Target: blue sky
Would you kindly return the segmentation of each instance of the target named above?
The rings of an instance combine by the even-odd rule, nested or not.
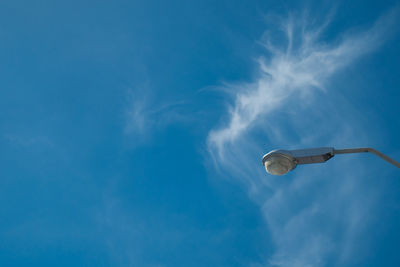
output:
[[[400,58],[399,5],[397,1],[340,1],[333,4],[329,1],[156,1],[14,1],[0,2],[0,204],[0,266],[246,266],[250,267],[279,266],[297,267],[316,266],[399,266],[398,241],[400,237],[400,171],[372,155],[337,156],[325,164],[298,167],[285,177],[268,176],[261,164],[262,155],[275,148],[290,149],[325,146],[346,147],[373,147],[400,161],[400,104]]]

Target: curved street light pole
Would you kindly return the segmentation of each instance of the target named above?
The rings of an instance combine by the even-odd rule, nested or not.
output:
[[[397,167],[398,168],[400,168],[400,163],[394,160],[382,153],[375,149],[371,148],[353,148],[351,149],[337,149],[339,150],[334,149],[334,154],[341,154],[360,153],[369,152],[374,154],[380,157],[391,164]]]
[[[306,164],[321,163],[325,162],[337,154],[341,154],[360,153],[369,152],[374,154],[380,157],[400,169],[400,163],[394,160],[380,152],[372,148],[362,148],[340,149],[335,149],[332,147],[320,147],[322,148],[317,148],[297,150],[274,150],[268,153],[263,157],[262,162],[265,167],[267,172],[274,175],[282,175],[294,169],[297,165]]]

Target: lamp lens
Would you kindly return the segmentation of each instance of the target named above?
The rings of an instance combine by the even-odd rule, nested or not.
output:
[[[283,175],[287,173],[289,171],[295,166],[294,162],[287,158],[283,156],[279,155],[274,155],[269,158],[269,159],[265,161],[265,167],[267,172],[273,175]]]

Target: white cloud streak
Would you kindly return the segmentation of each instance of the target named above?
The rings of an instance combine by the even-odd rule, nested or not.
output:
[[[133,136],[136,138],[146,138],[152,135],[154,131],[160,130],[171,124],[188,120],[189,117],[183,112],[179,111],[187,104],[183,101],[172,101],[159,103],[147,93],[143,90],[141,91],[138,90],[134,91],[129,91],[128,98],[128,107],[125,113],[125,122],[124,133],[129,136]]]
[[[325,23],[319,28],[307,30],[305,23],[300,21],[300,26],[294,27],[297,22],[290,21],[280,27],[284,29],[287,39],[287,46],[283,48],[272,45],[271,39],[264,40],[264,45],[271,55],[271,60],[259,59],[260,71],[260,79],[250,84],[241,85],[237,88],[231,88],[237,92],[235,104],[229,111],[230,119],[227,126],[211,132],[208,139],[210,145],[215,145],[220,153],[226,143],[235,141],[242,133],[250,129],[257,119],[262,116],[266,116],[270,113],[280,108],[296,93],[307,94],[312,90],[324,88],[329,78],[361,56],[377,48],[385,39],[389,30],[393,25],[393,13],[378,20],[371,29],[360,33],[346,34],[335,46],[319,42],[319,38],[327,24]],[[294,46],[294,37],[300,38],[298,46]]]
[[[279,38],[275,35],[263,38],[262,42],[268,52],[269,58],[259,58],[259,76],[254,82],[228,85],[226,89],[235,96],[234,103],[228,110],[227,120],[218,128],[210,131],[207,139],[208,149],[215,165],[246,186],[252,199],[260,205],[275,245],[275,252],[266,263],[257,263],[253,265],[302,267],[309,266],[326,266],[330,257],[336,260],[328,266],[341,265],[354,259],[355,243],[371,221],[369,215],[379,198],[379,191],[372,181],[368,186],[363,181],[374,175],[372,166],[369,173],[363,172],[361,166],[338,158],[322,168],[311,166],[304,172],[301,167],[291,174],[293,179],[285,179],[266,176],[260,162],[262,154],[268,152],[259,146],[267,143],[279,147],[294,143],[291,148],[335,145],[340,146],[366,144],[371,140],[363,131],[363,118],[350,103],[331,87],[333,83],[342,84],[334,78],[340,77],[342,71],[361,57],[377,49],[390,35],[390,31],[395,28],[397,8],[377,20],[369,29],[362,31],[350,31],[336,39],[328,42],[322,38],[324,31],[330,22],[322,23],[321,27],[310,27],[305,20],[289,19],[279,27],[286,36],[285,46],[273,45],[272,37]],[[327,173],[336,179],[326,179]],[[340,173],[345,168],[346,174]]]

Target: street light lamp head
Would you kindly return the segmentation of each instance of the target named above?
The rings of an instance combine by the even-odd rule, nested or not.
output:
[[[262,160],[263,164],[264,165],[267,172],[273,175],[283,175],[292,170],[297,166],[295,158],[292,157],[289,153],[285,153],[285,151],[281,150],[274,150],[265,155],[264,156]]]
[[[334,156],[334,149],[331,147],[322,147],[320,148],[307,149],[295,150],[274,150],[268,153],[263,157],[262,162],[265,167],[267,172],[273,175],[283,175],[292,170],[298,165],[306,164],[321,163],[325,162]]]

